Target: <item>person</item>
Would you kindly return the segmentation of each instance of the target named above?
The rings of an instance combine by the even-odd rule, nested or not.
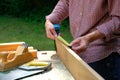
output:
[[[59,0],[52,12],[52,13],[46,16],[46,20],[45,24],[46,32],[47,37],[54,40],[57,36],[57,35],[53,26],[53,24],[59,24],[65,19],[69,16],[70,27],[70,31],[74,39],[70,44],[71,45],[73,50],[86,62],[102,76],[106,79],[104,80],[120,80],[120,4],[120,0]]]

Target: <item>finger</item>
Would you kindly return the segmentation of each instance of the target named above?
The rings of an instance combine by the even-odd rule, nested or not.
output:
[[[80,44],[82,45],[72,47],[73,50],[79,53],[86,50],[86,48],[87,48],[85,44]]]
[[[54,27],[50,30],[54,38],[58,37],[57,36],[57,34],[54,28]]]
[[[52,34],[50,30],[48,30],[47,33],[47,37],[53,40],[54,40],[54,36]]]
[[[46,33],[47,37],[54,40],[55,38],[55,31],[52,23],[48,20],[46,20],[45,25],[46,29]]]
[[[56,35],[56,33],[53,26],[52,25],[48,25],[46,29],[46,31],[47,37],[54,40],[56,36],[55,33]]]
[[[73,46],[79,43],[80,41],[77,39],[73,40],[70,44],[70,46]]]

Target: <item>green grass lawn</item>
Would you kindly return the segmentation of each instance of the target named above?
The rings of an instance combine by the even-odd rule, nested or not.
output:
[[[20,41],[28,43],[28,45],[32,46],[37,49],[40,50],[54,50],[54,44],[53,40],[48,39],[46,36],[45,28],[44,25],[44,21],[40,22],[41,23],[34,22],[30,22],[26,21],[23,19],[10,17],[0,16],[0,43],[15,42],[22,42]],[[68,23],[66,20],[61,26],[61,31],[63,35],[63,37],[66,41],[71,42],[72,40],[72,39],[71,35],[69,31]]]

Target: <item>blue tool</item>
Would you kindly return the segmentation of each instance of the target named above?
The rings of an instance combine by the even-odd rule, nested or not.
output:
[[[60,24],[54,24],[55,32],[56,30],[57,35],[59,35],[60,31]]]
[[[54,24],[54,27],[57,34],[58,36],[60,33],[60,24]],[[54,44],[55,47],[56,52],[57,50],[55,40],[54,41],[55,46]],[[68,45],[68,47],[72,49],[72,48],[73,47]]]
[[[54,28],[58,36],[60,33],[60,24],[53,24],[54,26]],[[55,51],[57,51],[55,39],[54,42]]]

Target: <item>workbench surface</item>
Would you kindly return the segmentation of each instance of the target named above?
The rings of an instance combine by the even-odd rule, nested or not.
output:
[[[62,62],[59,58],[56,53],[56,51],[38,51],[37,55],[39,60],[42,61],[51,61],[52,63],[52,69],[43,73],[39,74],[29,77],[22,79],[23,80],[75,80],[71,74],[66,68]],[[45,54],[46,52],[48,54]],[[42,54],[43,52],[44,54]]]

